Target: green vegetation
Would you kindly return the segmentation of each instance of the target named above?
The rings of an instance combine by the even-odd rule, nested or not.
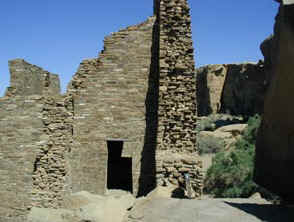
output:
[[[215,153],[222,151],[225,145],[225,144],[224,140],[219,138],[207,136],[198,136],[197,139],[197,147],[200,155],[206,154]]]
[[[211,194],[212,194],[216,197],[229,198],[244,197],[248,197],[256,192],[262,192],[260,188],[253,182],[253,171],[254,165],[255,145],[257,130],[260,123],[260,118],[257,114],[256,116],[250,118],[248,122],[248,126],[245,131],[243,137],[235,144],[235,148],[230,152],[220,151],[222,152],[217,153],[213,160],[213,164],[209,169],[205,181],[205,192]]]

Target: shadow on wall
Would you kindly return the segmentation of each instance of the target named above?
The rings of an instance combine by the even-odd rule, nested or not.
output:
[[[146,109],[146,127],[144,141],[144,145],[143,150],[141,156],[141,167],[139,181],[139,185],[138,196],[143,196],[147,194],[151,191],[156,187],[156,165],[155,156],[157,141],[158,115],[158,107],[159,85],[159,25],[157,20],[153,26],[152,41],[152,55],[150,67],[150,72],[148,82],[148,89],[146,97],[145,105]]]

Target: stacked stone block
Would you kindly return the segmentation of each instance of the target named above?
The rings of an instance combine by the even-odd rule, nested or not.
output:
[[[36,207],[57,208],[59,207],[65,195],[70,193],[71,189],[70,174],[70,168],[68,162],[68,158],[72,142],[72,118],[71,105],[66,98],[60,97],[61,98],[47,96],[43,98],[42,118],[43,128],[42,142],[40,141],[34,165],[32,197],[32,205]]]
[[[31,205],[32,177],[36,155],[38,148],[38,143],[42,140],[41,137],[43,133],[42,114],[42,97],[39,95],[32,95],[25,97],[18,96],[12,97],[6,97],[0,98],[0,166],[0,221],[15,222],[25,221],[25,216]]]
[[[158,4],[155,8],[159,22],[160,29],[159,38],[159,91],[158,114],[158,131],[156,159],[157,167],[157,178],[162,176],[160,172],[164,167],[165,160],[175,153],[184,157],[187,153],[197,158],[196,141],[196,83],[194,63],[191,27],[190,9],[186,0],[159,0],[155,2]],[[202,186],[201,179],[202,181],[201,165],[199,161],[195,161],[195,168],[187,168],[187,173],[192,175],[194,187],[197,196],[201,195]],[[179,184],[183,175],[176,170],[176,176],[171,180],[177,180]],[[170,174],[165,172],[163,175],[170,179]],[[179,163],[181,169],[184,165]]]
[[[169,153],[169,155],[164,155],[166,154],[162,153],[157,156],[158,161],[157,162],[158,167],[157,170],[157,175],[158,185],[165,186],[170,183],[176,186],[184,188],[185,186],[185,174],[189,174],[190,179],[192,187],[195,193],[193,195],[198,198],[201,197],[203,186],[202,162],[197,156],[192,156],[188,154]]]
[[[22,59],[17,59],[9,61],[9,68],[11,76],[10,85],[6,92],[6,96],[21,95],[21,96],[30,95],[41,95],[45,93],[50,93],[52,95],[58,95],[60,92],[60,83],[58,75],[50,73],[35,65],[30,64]]]
[[[74,105],[74,117],[73,136],[74,144],[70,160],[71,167],[74,173],[72,176],[73,187],[73,191],[85,190],[90,192],[102,194],[105,193],[107,181],[107,162],[108,158],[107,139],[121,139],[125,140],[124,147],[134,151],[131,153],[133,164],[133,189],[135,196],[139,188],[139,181],[141,166],[142,151],[145,143],[144,139],[146,126],[145,113],[145,101],[148,88],[148,80],[150,72],[151,58],[152,35],[155,18],[151,17],[144,23],[124,29],[105,38],[104,44],[104,49],[97,59],[88,59],[83,61],[69,86],[67,94],[72,96]]]
[[[0,98],[0,179],[0,221],[7,221],[12,222],[25,221],[25,217],[28,211],[32,206],[45,207],[57,207],[62,195],[65,185],[70,184],[69,181],[64,180],[63,172],[67,172],[62,164],[66,162],[65,157],[66,153],[62,146],[68,147],[68,142],[70,142],[71,124],[70,119],[71,113],[69,103],[57,102],[51,96],[53,93],[57,99],[60,90],[58,76],[53,75],[37,66],[29,64],[23,60],[17,59],[9,62],[9,66],[11,74],[11,85],[8,89],[5,97]],[[42,195],[48,190],[53,191],[50,195]],[[54,164],[50,164],[49,160],[53,160]],[[64,110],[68,105],[69,111]]]
[[[25,214],[32,206],[54,208],[59,207],[66,194],[83,190],[98,194],[105,193],[107,181],[107,162],[108,158],[107,141],[113,139],[125,141],[123,155],[132,157],[133,195],[144,195],[155,187],[156,177],[158,183],[167,180],[171,183],[182,186],[184,174],[189,173],[193,189],[197,197],[201,195],[202,185],[201,163],[198,158],[195,143],[196,106],[195,101],[195,84],[193,50],[191,35],[189,8],[186,0],[157,0],[154,6],[157,17],[151,17],[144,23],[124,29],[105,38],[105,46],[98,58],[83,61],[69,86],[66,96],[59,96],[59,81],[57,76],[19,59],[10,61],[11,85],[7,90],[5,97],[0,99],[0,221],[24,221]]]
[[[195,148],[196,104],[195,99],[196,95],[196,87],[195,83],[193,50],[191,30],[191,19],[189,13],[189,7],[187,1],[178,1],[174,0],[170,1],[165,0],[161,0],[159,13],[160,35],[160,50],[159,105],[158,116],[159,114],[158,147],[159,150],[170,150],[174,152],[195,152]]]

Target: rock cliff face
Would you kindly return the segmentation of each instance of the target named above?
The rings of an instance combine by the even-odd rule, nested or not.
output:
[[[234,115],[252,115],[256,113],[262,113],[263,109],[263,103],[266,89],[267,89],[266,75],[264,70],[264,66],[262,62],[256,64],[254,63],[231,64],[217,65],[210,65],[202,67],[196,70],[197,84],[197,95],[198,115],[203,116],[215,113],[226,113]]]
[[[274,40],[273,44],[277,46],[275,49],[275,58],[272,62],[273,80],[268,91],[265,101],[263,118],[256,145],[255,177],[255,181],[259,184],[280,195],[287,200],[294,201],[294,179],[292,170],[294,161],[294,107],[292,94],[294,82],[294,65],[293,61],[294,57],[294,4],[281,4],[275,27]]]

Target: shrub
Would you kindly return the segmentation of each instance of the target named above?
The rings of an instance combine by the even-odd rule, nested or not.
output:
[[[213,160],[212,166],[208,169],[207,174],[205,181],[205,192],[212,194],[216,197],[228,198],[243,197],[248,197],[255,192],[260,191],[259,187],[253,182],[253,170],[254,166],[255,146],[256,136],[258,127],[260,124],[260,118],[257,114],[256,116],[250,118],[248,122],[248,126],[244,132],[243,137],[235,144],[235,148],[230,152],[224,152],[224,151],[217,153]]]
[[[225,145],[224,140],[216,137],[204,136],[197,136],[197,148],[199,152],[200,155],[205,154],[215,153],[219,152],[223,149]]]

